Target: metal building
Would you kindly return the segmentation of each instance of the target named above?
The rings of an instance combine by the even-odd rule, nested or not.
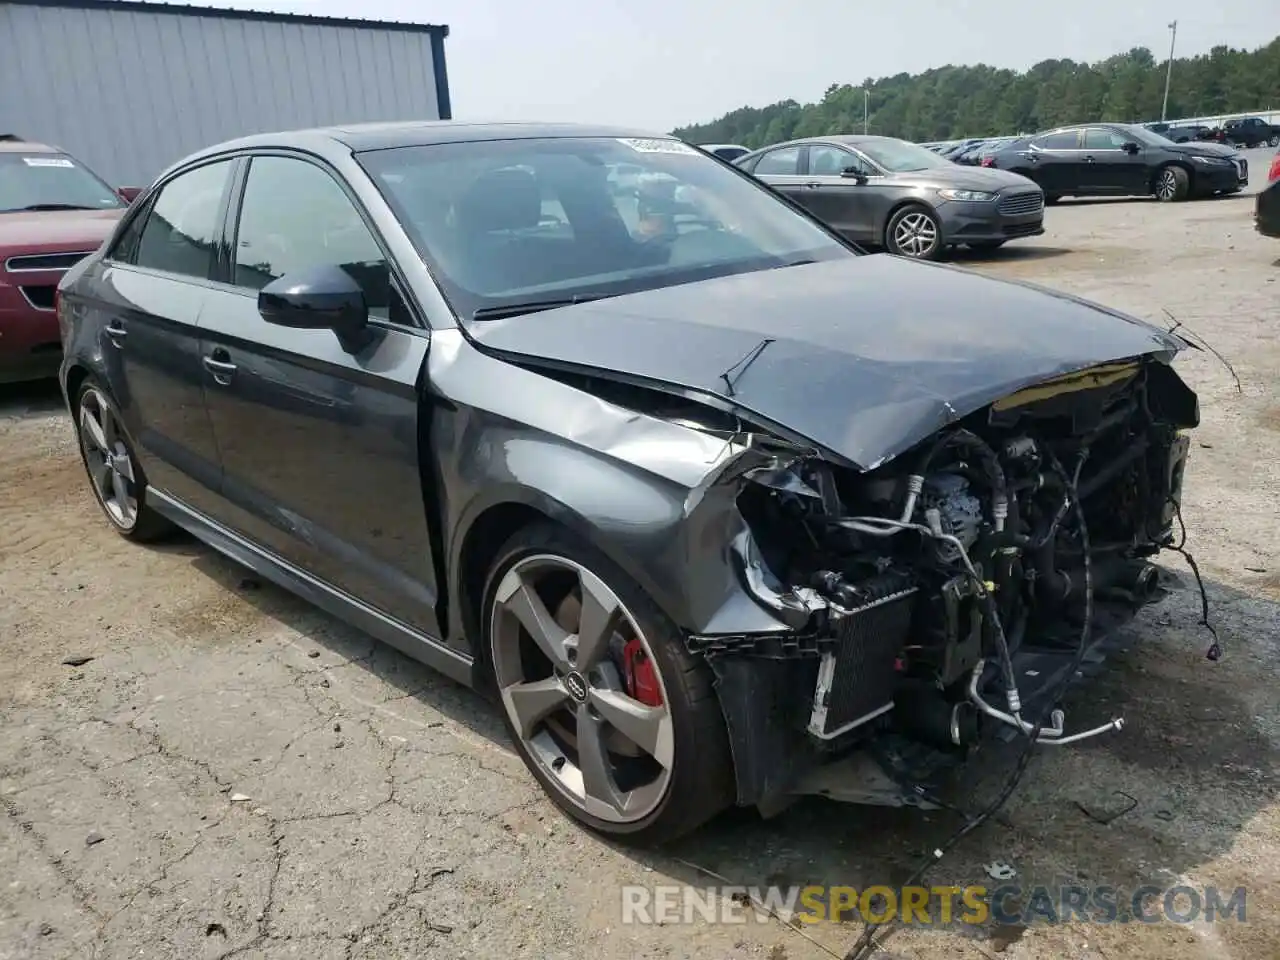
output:
[[[145,185],[170,163],[208,144],[252,133],[353,122],[451,118],[444,48],[447,26],[347,19],[118,0],[0,0],[0,132],[60,145],[116,185]]]

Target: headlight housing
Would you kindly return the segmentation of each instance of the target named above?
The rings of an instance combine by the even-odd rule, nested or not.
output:
[[[989,202],[995,200],[996,195],[990,192],[958,189],[942,189],[937,192],[944,200],[967,202]]]
[[[1191,158],[1194,162],[1205,164],[1227,164],[1232,162],[1230,159],[1223,157],[1203,156],[1199,155],[1192,155]]]

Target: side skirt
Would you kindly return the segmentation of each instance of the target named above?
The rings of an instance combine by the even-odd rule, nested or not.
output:
[[[467,686],[475,686],[474,661],[452,650],[439,640],[419,632],[261,548],[172,497],[149,487],[146,492],[149,506],[209,546],[265,578],[410,657]]]

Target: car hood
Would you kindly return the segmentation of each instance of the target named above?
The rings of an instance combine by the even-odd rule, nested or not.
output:
[[[955,268],[878,254],[701,281],[514,317],[467,323],[467,332],[479,348],[513,360],[606,374],[678,393],[702,397],[813,443],[865,470],[903,452],[947,424],[1027,386],[1104,362],[1153,354],[1170,356],[1186,344],[1155,326],[1083,300],[1030,285],[986,278]]]
[[[53,252],[64,250],[94,250],[110,235],[125,208],[100,210],[52,211],[31,211],[0,214],[0,253],[9,256],[19,253]]]
[[[1004,170],[952,163],[948,166],[917,171],[892,174],[893,180],[931,188],[946,188],[994,192],[1009,188],[1035,189],[1035,184],[1026,177]]]
[[[1219,144],[1204,142],[1187,142],[1173,144],[1163,148],[1171,152],[1191,156],[1204,156],[1228,158],[1238,155],[1238,151],[1232,147]]]

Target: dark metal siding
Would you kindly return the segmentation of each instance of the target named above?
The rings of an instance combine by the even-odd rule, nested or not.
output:
[[[356,122],[449,118],[449,99],[443,52],[444,27],[315,18],[127,2],[95,4],[74,0],[0,0],[0,130],[63,147],[116,185],[144,185],[172,162],[208,144],[255,133]]]

